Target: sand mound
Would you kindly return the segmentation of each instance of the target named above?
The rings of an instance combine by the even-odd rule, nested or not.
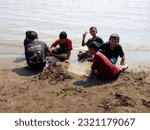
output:
[[[50,84],[54,84],[55,82],[64,81],[70,79],[72,79],[74,77],[72,73],[67,70],[68,69],[68,65],[66,63],[62,63],[56,62],[58,63],[49,63],[49,65],[42,73],[37,76],[37,79],[42,80],[48,80]]]

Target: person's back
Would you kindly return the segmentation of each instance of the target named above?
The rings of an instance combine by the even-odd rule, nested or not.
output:
[[[39,70],[44,68],[46,64],[46,53],[48,49],[47,44],[41,41],[39,41],[37,40],[37,36],[36,32],[32,32],[28,38],[29,38],[30,42],[30,43],[25,46],[25,55],[27,63],[29,66],[30,67],[33,69]]]

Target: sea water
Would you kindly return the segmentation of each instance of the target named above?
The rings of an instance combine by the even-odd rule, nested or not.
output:
[[[82,35],[85,31],[89,31],[90,26],[96,26],[98,30],[98,35],[105,41],[107,41],[112,33],[116,33],[120,35],[120,43],[125,50],[150,50],[150,0],[0,0],[0,54],[23,54],[24,52],[22,43],[25,36],[25,32],[28,30],[32,30],[36,31],[39,35],[39,39],[46,42],[49,45],[57,39],[60,32],[65,30],[68,34],[68,37],[73,40],[73,46],[76,50],[81,47]],[[88,33],[86,40],[92,36]]]

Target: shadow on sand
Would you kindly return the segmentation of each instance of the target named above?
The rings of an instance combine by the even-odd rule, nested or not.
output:
[[[14,72],[21,76],[30,76],[35,75],[42,72],[42,70],[32,70],[26,67],[22,67],[20,68],[16,68],[12,69],[12,72]]]
[[[106,84],[114,82],[119,78],[116,78],[112,80],[100,80],[96,78],[88,78],[85,80],[79,80],[74,82],[73,84],[76,86],[89,87],[93,87],[94,86]]]
[[[24,61],[25,61],[25,57],[23,56],[20,56],[16,57],[16,59],[12,62],[14,63],[18,63]]]

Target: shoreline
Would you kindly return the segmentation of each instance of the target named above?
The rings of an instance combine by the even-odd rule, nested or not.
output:
[[[135,70],[139,68],[148,69],[149,69],[150,65],[150,51],[125,51],[126,61],[126,62],[128,65],[130,70]],[[25,57],[23,53],[21,54],[19,53],[23,51],[21,49],[20,52],[17,51],[14,53],[7,52],[3,53],[1,51],[0,56],[1,63],[2,61],[3,63],[2,59],[6,59],[5,58],[9,60],[13,58],[15,62],[16,59],[16,63],[17,62],[21,61],[19,60],[23,61],[23,58],[25,63]],[[70,60],[71,64],[73,64],[80,65],[82,62],[81,63],[77,61],[77,55],[79,51],[78,51],[79,49],[75,50],[73,50],[71,55]],[[119,64],[120,60],[120,58],[118,58],[118,60],[117,64]],[[2,68],[2,65],[1,66]]]
[[[120,43],[124,50],[125,51],[150,51],[150,42],[142,43],[143,42],[138,43],[140,42],[135,43],[137,42],[123,42],[121,41]],[[21,40],[1,40],[0,38],[0,50],[3,51],[3,47],[4,48],[6,47],[11,49],[12,47],[12,49],[15,48],[19,50],[21,49],[22,50],[24,49],[23,44],[23,40],[25,39]],[[88,48],[86,47],[82,47],[81,44],[82,41],[81,40],[83,39],[79,38],[72,38],[73,45],[73,49],[76,50],[85,50]],[[38,40],[43,41],[49,46],[58,38],[58,36],[54,36],[52,35],[51,39],[48,39],[48,36],[45,40],[45,36],[40,37],[40,39]],[[87,37],[86,39],[90,38],[91,37]],[[106,40],[105,42],[107,42]]]

